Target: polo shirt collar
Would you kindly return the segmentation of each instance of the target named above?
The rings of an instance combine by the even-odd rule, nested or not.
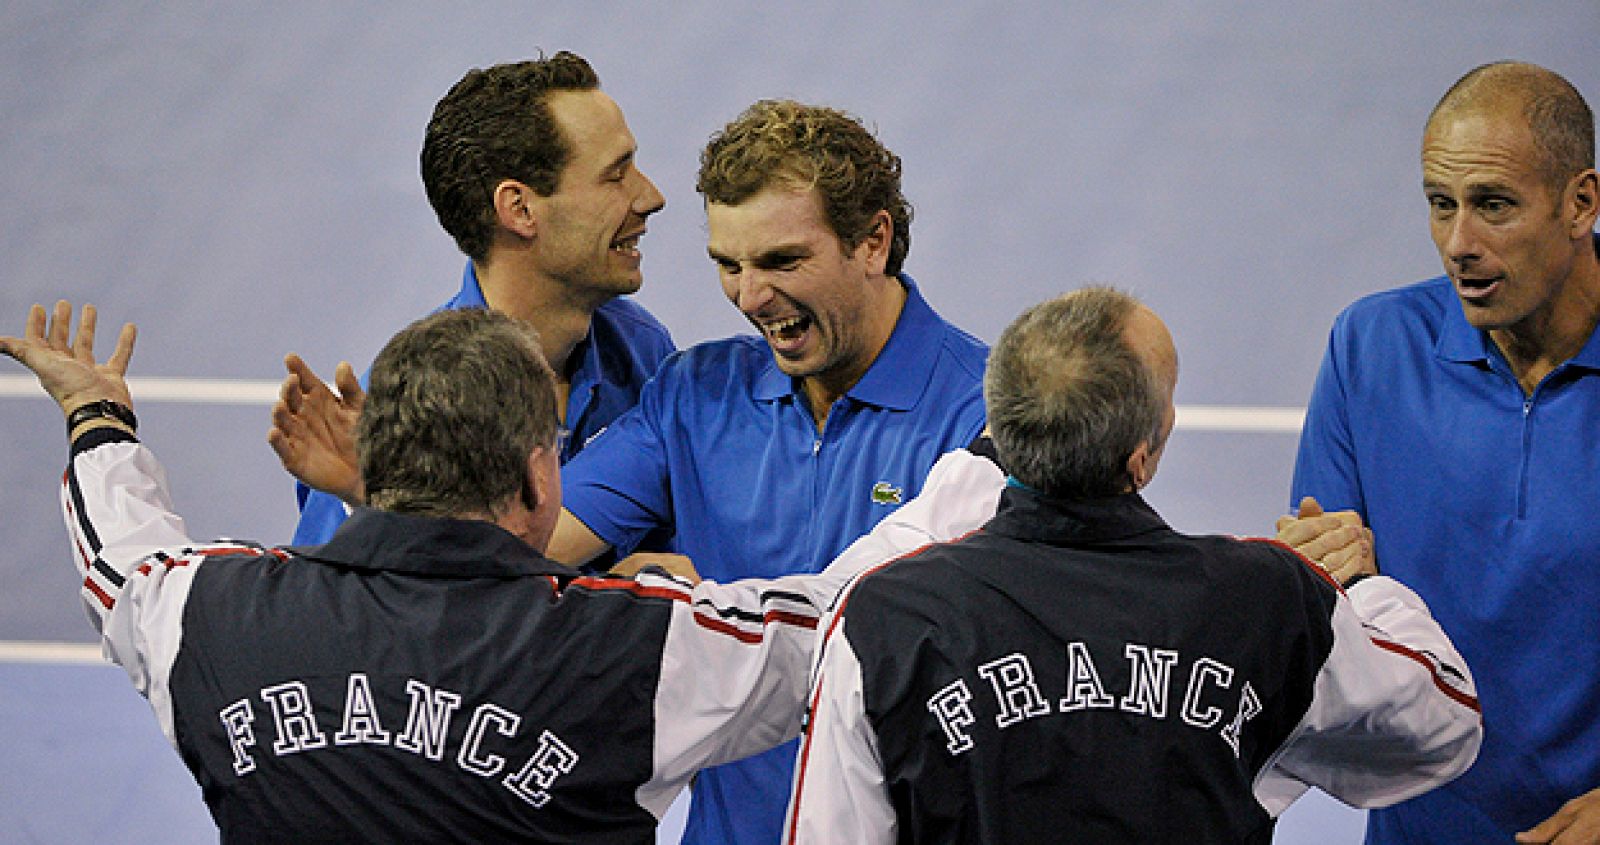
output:
[[[936,350],[927,349],[929,342],[937,342],[942,334],[942,322],[921,295],[915,282],[907,273],[900,273],[897,278],[907,291],[906,300],[889,339],[865,374],[845,395],[856,401],[893,410],[913,409],[922,395],[937,363]],[[769,350],[766,366],[756,381],[754,395],[758,401],[772,401],[798,393],[798,383],[779,369]]]
[[[472,261],[468,260],[463,274],[462,287],[453,298],[443,306],[440,310],[453,310],[475,308],[488,308],[487,303],[481,289],[481,285],[475,273],[475,267]]]
[[[1097,542],[1122,540],[1152,531],[1169,530],[1167,524],[1138,493],[1130,493],[1098,498],[1069,500],[1052,497],[1021,485],[1008,485],[1002,492],[997,514],[983,529],[987,533],[1058,545],[1080,545]]]
[[[1436,355],[1443,360],[1461,363],[1486,363],[1492,358],[1488,333],[1479,330],[1467,322],[1459,299],[1452,285],[1450,291],[1451,299],[1435,349]],[[1445,284],[1450,285],[1449,276],[1444,276]]]
[[[359,507],[324,546],[295,549],[303,556],[322,563],[368,571],[388,571],[435,577],[520,577],[540,575],[574,578],[578,573],[544,557],[520,539],[488,521],[407,515]]]

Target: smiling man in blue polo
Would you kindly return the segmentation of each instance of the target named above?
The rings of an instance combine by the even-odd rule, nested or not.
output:
[[[668,359],[632,411],[616,421],[565,469],[564,503],[575,520],[564,519],[551,552],[561,559],[583,560],[610,547],[626,552],[653,528],[675,528],[678,547],[704,577],[713,579],[798,572],[831,557],[918,491],[939,454],[974,441],[985,425],[980,383],[988,348],[934,313],[902,266],[908,250],[911,208],[900,191],[900,160],[854,118],[831,108],[762,100],[713,137],[702,154],[698,188],[706,200],[710,256],[717,266],[724,293],[760,333],[697,345]],[[795,746],[788,744],[759,756],[704,772],[697,778],[685,842],[778,842],[791,779]]]

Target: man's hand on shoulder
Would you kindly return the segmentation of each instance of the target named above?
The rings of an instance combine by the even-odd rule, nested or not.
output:
[[[1556,814],[1528,831],[1517,833],[1515,842],[1527,845],[1600,845],[1600,787],[1567,802]]]
[[[349,363],[341,362],[334,373],[339,392],[335,394],[300,357],[291,353],[285,359],[287,374],[280,390],[280,396],[272,411],[272,426],[266,438],[287,471],[312,488],[335,495],[352,504],[362,504],[364,497],[353,431],[366,396]]]
[[[1301,502],[1296,515],[1280,517],[1277,521],[1277,540],[1293,548],[1305,557],[1321,566],[1342,586],[1358,575],[1377,575],[1372,531],[1363,524],[1360,514],[1348,510],[1325,514],[1315,498],[1307,496]]]
[[[82,310],[76,336],[71,338],[72,305],[63,299],[57,302],[49,315],[41,304],[30,308],[23,337],[0,337],[0,352],[12,357],[34,372],[43,388],[58,404],[69,419],[74,411],[90,403],[109,400],[131,409],[132,402],[125,376],[135,343],[136,330],[132,323],[123,326],[114,352],[104,364],[97,364],[93,355],[97,315],[94,305],[85,305]],[[109,417],[98,417],[89,424],[123,425]]]

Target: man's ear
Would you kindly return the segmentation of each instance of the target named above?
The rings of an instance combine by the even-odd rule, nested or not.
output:
[[[559,475],[551,469],[559,463],[550,459],[551,447],[537,447],[530,452],[525,465],[525,471],[522,488],[520,493],[524,506],[530,511],[536,510],[540,504],[559,494]]]
[[[525,184],[514,180],[506,179],[497,184],[492,196],[497,222],[500,227],[524,239],[530,240],[534,238],[537,230],[537,216],[534,205],[537,195]]]
[[[1131,492],[1137,492],[1150,482],[1154,472],[1153,452],[1150,441],[1141,441],[1129,457],[1126,466],[1128,476],[1132,485]]]
[[[1575,177],[1574,183],[1569,187],[1573,216],[1571,222],[1570,234],[1575,239],[1589,240],[1592,236],[1598,212],[1600,212],[1600,178],[1594,169],[1589,169]]]
[[[856,255],[866,261],[870,272],[876,276],[884,273],[892,244],[894,220],[887,210],[881,209],[873,216],[872,227],[855,248]]]

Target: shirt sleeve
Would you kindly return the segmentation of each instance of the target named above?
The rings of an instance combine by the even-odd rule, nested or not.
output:
[[[1462,658],[1415,592],[1389,577],[1373,575],[1338,597],[1332,614],[1333,646],[1315,681],[1310,708],[1270,766],[1264,769],[1254,788],[1259,801],[1275,817],[1309,786],[1316,786],[1354,807],[1385,807],[1447,783],[1467,769],[1476,758],[1482,739],[1482,720],[1473,680]]]
[[[297,481],[296,492],[300,502],[300,514],[293,536],[292,545],[317,545],[326,543],[348,517],[349,511],[344,502],[334,495],[314,490]]]
[[[810,708],[811,719],[796,769],[796,782],[785,826],[786,843],[860,843],[866,845],[894,842],[897,832],[896,817],[887,793],[883,767],[875,735],[865,711],[861,666],[845,633],[846,621],[841,618],[831,629],[817,669],[817,680]]]
[[[182,610],[200,560],[190,555],[191,545],[182,518],[174,513],[162,467],[145,447],[129,435],[100,428],[77,438],[62,486],[63,511],[81,581],[81,594],[92,623],[101,635],[103,655],[124,668],[137,690],[149,700],[169,741],[174,739],[172,709],[167,684],[181,633]]]
[[[942,457],[930,473],[924,494],[888,516],[819,573],[771,579],[743,579],[726,584],[704,581],[690,589],[669,576],[647,571],[638,578],[642,587],[660,590],[676,599],[663,651],[655,708],[656,731],[651,779],[638,790],[638,803],[660,817],[692,775],[701,768],[745,757],[777,745],[799,734],[819,622],[824,610],[848,580],[865,569],[936,541],[947,540],[978,528],[993,515],[1005,480],[993,463],[960,450]]]
[[[667,389],[663,382],[678,356],[665,362],[661,372],[643,387],[639,403],[611,423],[562,468],[563,506],[622,557],[633,550],[652,530],[673,525],[669,478],[669,458],[660,409],[671,402],[662,395]]]
[[[812,676],[810,715],[800,750],[785,830],[787,843],[894,842],[897,821],[888,798],[876,737],[865,712],[861,666],[845,633],[844,611],[849,595],[848,588],[822,620],[821,642]],[[903,542],[897,555],[885,546],[873,551],[885,562],[933,542],[949,540],[976,529],[994,515],[1006,478],[991,460],[960,449],[937,462],[921,494],[890,518],[902,517],[903,524],[888,528]],[[871,543],[876,530],[861,541]],[[870,577],[870,569],[855,577]]]
[[[1299,445],[1291,489],[1289,512],[1294,513],[1301,498],[1313,495],[1326,511],[1353,509],[1366,516],[1350,422],[1344,372],[1348,362],[1344,358],[1342,340],[1349,332],[1349,316],[1347,311],[1336,320],[1309,402]]]

